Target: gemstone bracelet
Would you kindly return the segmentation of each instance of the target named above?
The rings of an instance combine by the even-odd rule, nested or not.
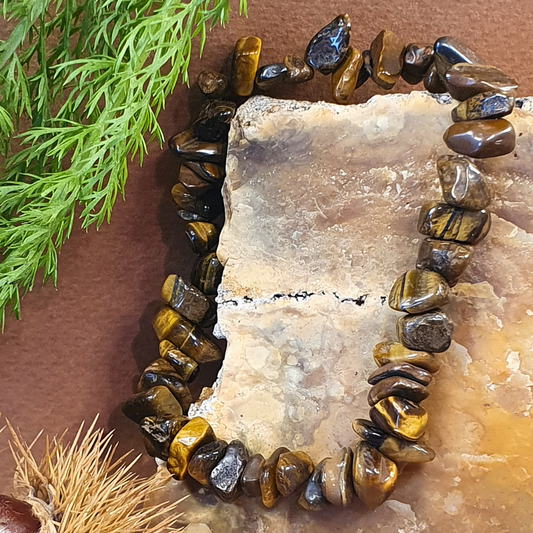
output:
[[[429,396],[427,388],[439,366],[437,354],[449,348],[454,324],[440,308],[449,301],[450,292],[470,262],[474,244],[486,237],[491,223],[487,208],[493,198],[489,185],[471,159],[502,156],[515,150],[515,134],[512,124],[502,117],[512,113],[517,83],[497,68],[483,65],[472,51],[450,37],[442,37],[432,46],[406,45],[390,31],[381,31],[366,51],[361,52],[349,45],[350,19],[342,14],[317,33],[308,45],[304,59],[288,54],[281,63],[258,67],[262,40],[256,37],[243,37],[236,42],[231,79],[236,96],[249,97],[256,87],[263,92],[276,83],[298,84],[312,80],[315,71],[331,76],[333,97],[337,103],[346,104],[355,89],[371,78],[384,89],[392,89],[400,77],[413,86],[421,82],[430,93],[447,92],[460,103],[452,112],[453,125],[444,133],[444,141],[457,155],[440,156],[436,164],[444,200],[422,205],[417,230],[426,237],[420,245],[416,267],[397,278],[388,297],[390,308],[405,313],[397,322],[398,342],[382,342],[374,348],[374,359],[379,368],[369,376],[369,420],[356,419],[352,426],[360,440],[352,451],[348,446],[315,464],[306,452],[278,448],[266,460],[261,454],[251,455],[239,439],[228,443],[217,438],[205,418],[185,416],[193,400],[187,384],[196,377],[199,364],[222,359],[222,352],[201,330],[216,322],[216,305],[212,299],[221,280],[223,268],[214,251],[219,235],[213,221],[224,212],[220,189],[224,179],[228,132],[237,104],[219,99],[228,93],[228,83],[224,74],[203,71],[198,78],[200,90],[209,98],[191,129],[171,137],[169,144],[183,164],[172,192],[180,217],[188,222],[186,231],[192,250],[199,255],[191,285],[175,274],[166,278],[161,294],[167,304],[157,314],[152,325],[160,341],[160,358],[147,367],[140,379],[137,393],[123,405],[124,414],[140,425],[148,453],[167,462],[168,469],[177,480],[188,475],[229,503],[242,495],[261,498],[265,507],[273,507],[278,500],[299,490],[298,506],[314,512],[330,504],[342,507],[349,505],[355,494],[369,509],[379,506],[392,494],[398,475],[398,463],[420,463],[433,460],[435,452],[420,440],[425,432],[428,416],[420,403]]]

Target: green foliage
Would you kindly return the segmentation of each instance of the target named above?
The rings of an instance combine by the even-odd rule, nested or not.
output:
[[[209,29],[217,23],[226,24],[229,13],[229,0],[34,0],[3,0],[2,17],[16,24],[7,41],[0,41],[0,150],[7,156],[0,180],[0,323],[4,326],[6,309],[20,315],[20,297],[33,286],[38,271],[42,268],[45,281],[51,278],[56,282],[58,252],[70,234],[76,217],[76,206],[81,205],[81,224],[83,228],[108,221],[117,196],[123,193],[128,173],[127,162],[137,157],[141,165],[149,142],[155,140],[162,144],[163,136],[157,120],[166,98],[180,80],[188,83],[187,70],[191,57],[193,39],[198,39],[202,50]],[[17,150],[10,152],[14,132],[20,132],[16,138]],[[240,11],[246,13],[246,0],[240,0]]]

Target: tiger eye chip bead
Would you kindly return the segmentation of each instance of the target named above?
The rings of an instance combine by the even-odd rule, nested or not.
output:
[[[356,419],[352,425],[354,432],[371,446],[393,461],[397,462],[412,463],[420,463],[432,461],[435,457],[435,452],[430,448],[417,442],[411,442],[395,437],[373,425],[370,421],[362,419]]]
[[[284,59],[283,63],[287,70],[285,75],[283,78],[283,82],[289,84],[300,84],[312,80],[314,76],[314,69],[306,63],[303,59],[295,55],[286,55]]]
[[[351,95],[355,89],[359,74],[363,64],[363,58],[361,53],[355,48],[349,45],[346,57],[342,63],[332,75],[332,87],[333,97],[336,102],[340,104],[347,104]]]
[[[287,496],[293,493],[299,487],[308,480],[312,473],[314,468],[314,464],[307,453],[300,451],[294,452],[287,452],[280,455],[276,469],[276,485],[279,491],[282,496]]]
[[[208,162],[217,164],[224,163],[227,149],[227,143],[222,141],[216,142],[210,142],[202,141],[196,138],[192,130],[186,130],[173,136],[169,140],[169,146],[170,150],[183,160],[189,161]]]
[[[422,313],[442,306],[448,303],[450,294],[448,285],[442,277],[437,273],[431,271],[414,269],[408,271],[397,279],[392,288],[389,297],[389,306],[394,310],[412,313]]]
[[[189,240],[189,244],[193,252],[200,255],[207,253],[217,245],[219,236],[216,228],[212,223],[204,222],[191,222],[187,224],[186,230],[186,234]]]
[[[298,500],[298,506],[303,509],[309,511],[318,511],[323,509],[329,505],[328,501],[325,497],[322,489],[324,478],[324,464],[327,459],[324,459],[316,466],[305,486],[305,487]]]
[[[516,99],[512,96],[508,96],[495,91],[488,91],[473,96],[462,102],[452,110],[452,120],[456,122],[473,120],[490,119],[500,118],[509,115],[513,111]]]
[[[176,372],[162,371],[152,366],[150,366],[145,369],[140,378],[137,389],[139,393],[157,386],[163,386],[168,388],[180,404],[184,412],[187,412],[192,402],[192,397],[189,388],[181,377]]]
[[[453,324],[446,314],[441,311],[432,311],[427,313],[418,315],[406,315],[400,318],[397,322],[397,334],[400,341],[403,345],[414,350],[418,350],[439,353],[446,351],[449,347],[451,343],[451,337],[453,330]]]
[[[179,175],[179,182],[186,187],[188,193],[194,196],[199,197],[205,194],[209,190],[214,186],[200,177],[194,172],[190,169],[184,165],[181,165]]]
[[[205,70],[201,72],[198,77],[198,84],[200,89],[203,94],[211,98],[218,98],[226,92],[228,87],[228,82],[226,76],[218,72]]]
[[[176,348],[176,346],[168,341],[164,340],[159,343],[159,350],[160,356],[170,364],[176,373],[180,376],[187,382],[191,382],[196,378],[199,371],[198,363],[188,356]]]
[[[214,100],[209,100],[203,107],[197,119],[193,125],[193,131],[195,136],[202,141],[209,142],[217,142],[226,139],[228,135],[231,121],[234,116],[236,108],[236,104],[230,101]]]
[[[380,429],[397,437],[410,441],[417,441],[424,434],[427,423],[428,417],[427,413],[423,407],[409,400],[399,397],[391,396],[381,400],[371,408],[369,413],[372,420]]]
[[[372,43],[370,49],[372,64],[372,78],[376,84],[387,90],[392,89],[399,78],[401,74],[404,62],[404,56],[405,44],[392,32],[388,30],[382,30],[376,37]]]
[[[280,447],[274,451],[268,459],[266,459],[263,465],[260,469],[260,475],[259,479],[262,502],[267,508],[272,508],[281,496],[276,484],[276,473],[277,463],[281,454],[291,451],[284,447]]]
[[[225,455],[228,444],[225,440],[215,440],[214,441],[204,445],[197,450],[188,464],[188,472],[190,476],[202,485],[206,487],[210,486],[210,475],[212,471]]]
[[[426,370],[429,372],[434,373],[438,371],[440,367],[440,362],[434,354],[423,351],[418,351],[410,349],[397,342],[384,341],[376,345],[373,351],[374,362],[380,367],[392,363],[408,363]]]
[[[429,394],[426,387],[415,381],[401,376],[392,376],[381,380],[372,387],[369,391],[367,399],[370,406],[374,405],[381,400],[390,396],[398,396],[412,401],[419,402],[427,398]]]
[[[225,177],[225,172],[224,167],[213,163],[196,161],[185,161],[184,164],[185,166],[197,174],[201,178],[215,185],[221,186],[222,183]]]
[[[352,501],[354,493],[352,475],[353,452],[349,447],[344,447],[331,457],[325,459],[323,466],[323,471],[322,490],[325,497],[329,502],[338,507],[348,507]]]
[[[415,85],[421,82],[432,64],[434,51],[432,45],[422,45],[414,43],[410,43],[405,47],[404,63],[401,74],[402,77],[408,84]]]
[[[358,76],[356,83],[356,89],[363,85],[371,77],[372,69],[372,62],[370,50],[364,50],[362,53],[363,63]]]
[[[258,66],[262,43],[261,39],[254,36],[242,37],[236,42],[234,50],[232,70],[232,78],[233,86],[237,95],[243,97],[251,95],[253,91],[255,78]]]
[[[432,376],[430,372],[424,369],[409,363],[401,362],[391,362],[380,367],[370,374],[367,380],[371,385],[375,385],[381,381],[394,376],[400,376],[417,382],[424,386],[428,386],[432,379]]]
[[[164,386],[157,386],[150,389],[138,393],[134,395],[122,405],[122,410],[123,414],[138,424],[145,418],[151,416],[158,416],[171,418],[181,416],[183,412],[181,405],[169,389]]]
[[[217,257],[216,253],[208,253],[198,259],[192,276],[194,285],[200,289],[204,294],[213,295],[217,293],[217,288],[222,279],[223,267]]]
[[[173,186],[171,193],[172,197],[178,207],[178,213],[181,218],[185,220],[202,221],[211,221],[218,217],[223,211],[223,203],[219,191],[212,191],[202,192],[200,198],[197,191],[193,191],[180,182]]]
[[[223,457],[213,469],[210,475],[210,482],[218,496],[223,500],[227,502],[232,502],[242,494],[242,489],[240,483],[241,478],[247,463],[249,456],[248,452],[243,443],[238,440],[233,440],[229,444]]]
[[[215,436],[211,427],[207,421],[200,417],[195,417],[180,429],[172,441],[170,446],[167,467],[170,473],[178,480],[182,480],[187,473],[188,465],[193,456],[200,447],[215,440]]]
[[[241,482],[241,486],[245,495],[249,497],[256,497],[261,496],[260,477],[261,469],[266,461],[261,454],[254,454],[248,461],[242,475]]]
[[[190,420],[187,417],[181,416],[171,418],[163,417],[155,417],[145,417],[140,423],[139,428],[144,440],[148,453],[153,456],[165,460],[168,458],[170,443],[179,430]]]
[[[434,63],[428,70],[423,79],[424,88],[430,93],[435,94],[441,94],[446,93],[446,87],[439,74]]]
[[[163,300],[184,317],[195,323],[200,323],[210,310],[211,303],[200,290],[184,281],[180,276],[174,275],[169,275],[165,281],[162,288],[161,293]]]
[[[478,211],[471,211],[456,207],[443,203],[433,201],[423,205],[420,212],[418,224],[418,229],[419,233],[438,239],[456,241],[467,244],[474,244],[485,238],[489,231],[491,224],[490,213],[484,210]]]

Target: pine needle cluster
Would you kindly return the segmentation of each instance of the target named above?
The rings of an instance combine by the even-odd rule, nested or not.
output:
[[[41,268],[44,280],[57,281],[57,257],[62,245],[70,235],[78,214],[83,228],[108,222],[117,195],[123,195],[128,172],[128,162],[136,158],[141,165],[149,142],[157,140],[161,146],[164,139],[156,118],[178,81],[188,82],[187,71],[191,57],[193,40],[198,39],[201,52],[210,27],[228,22],[230,0],[40,0],[1,0],[0,24],[10,20],[15,27],[6,41],[0,41],[0,150],[5,157],[0,176],[0,324],[4,327],[7,310],[20,317],[20,297],[32,287]],[[239,0],[240,13],[246,12],[246,0]]]

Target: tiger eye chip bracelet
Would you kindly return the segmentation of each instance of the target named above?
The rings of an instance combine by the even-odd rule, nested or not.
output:
[[[123,405],[123,413],[139,425],[149,454],[167,462],[168,469],[177,480],[189,475],[204,487],[211,487],[222,500],[230,502],[242,495],[260,498],[269,509],[281,498],[299,491],[298,506],[314,512],[328,505],[349,506],[355,494],[369,509],[381,505],[394,490],[399,464],[428,462],[436,455],[422,440],[429,416],[420,403],[427,398],[432,376],[440,367],[436,354],[449,348],[454,324],[440,308],[449,302],[450,292],[470,262],[474,245],[486,236],[490,228],[491,187],[471,159],[501,156],[515,150],[515,134],[512,124],[502,117],[512,113],[517,83],[497,68],[483,65],[473,52],[449,36],[440,38],[433,45],[405,44],[394,34],[384,29],[363,53],[349,45],[350,19],[343,14],[319,31],[307,45],[304,59],[290,54],[278,63],[259,67],[261,40],[256,37],[242,37],[235,45],[231,81],[236,96],[249,97],[256,87],[261,92],[278,83],[296,84],[310,81],[316,72],[331,76],[333,97],[337,103],[347,103],[354,90],[370,78],[381,87],[391,90],[400,77],[410,84],[422,83],[432,93],[447,92],[460,103],[452,111],[453,123],[444,134],[445,144],[458,155],[439,156],[436,164],[444,201],[433,201],[422,206],[417,230],[427,237],[421,242],[415,268],[401,275],[392,287],[388,301],[391,308],[404,314],[397,320],[397,342],[382,342],[374,348],[374,359],[378,367],[369,377],[369,419],[355,419],[352,427],[361,440],[353,448],[345,447],[315,464],[306,452],[279,448],[266,459],[260,454],[251,455],[240,440],[228,443],[216,437],[209,423],[201,417],[186,418],[192,398],[188,385],[197,375],[201,364],[222,359],[222,352],[202,330],[216,322],[216,304],[212,301],[224,270],[215,253],[219,231],[214,221],[224,213],[220,189],[224,179],[228,132],[237,104],[224,99],[231,89],[225,75],[209,71],[201,72],[197,83],[208,99],[191,128],[172,137],[169,144],[182,163],[177,184],[171,190],[181,218],[187,222],[186,233],[193,251],[199,256],[190,283],[176,275],[169,276],[162,287],[162,296],[167,305],[160,309],[152,324],[160,341],[158,358],[143,371],[136,394]]]

